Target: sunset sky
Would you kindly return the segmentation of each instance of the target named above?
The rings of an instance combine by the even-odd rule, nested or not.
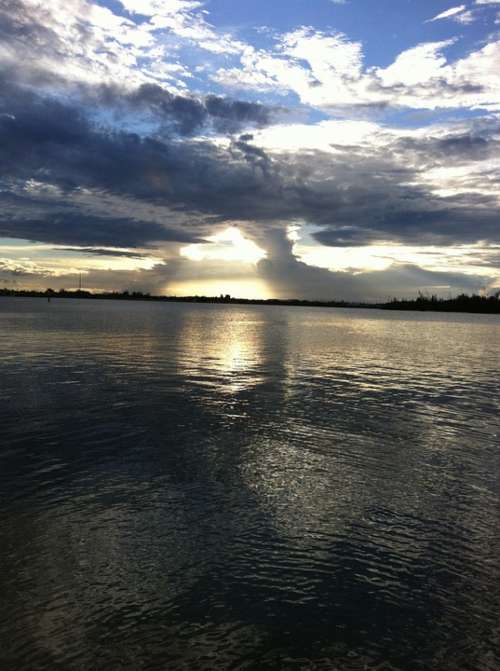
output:
[[[137,290],[180,295],[229,293],[241,297],[375,300],[426,292],[444,295],[500,289],[500,1],[477,0],[455,5],[439,0],[47,0],[0,0],[0,288],[77,288],[80,274],[85,289]]]

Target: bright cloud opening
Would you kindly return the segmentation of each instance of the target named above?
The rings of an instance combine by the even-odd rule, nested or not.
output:
[[[230,262],[241,262],[254,264],[266,257],[266,252],[259,247],[252,241],[244,237],[242,233],[235,227],[229,227],[223,231],[207,238],[209,242],[200,244],[192,244],[182,248],[180,253],[184,257],[192,261],[199,261],[214,260]]]

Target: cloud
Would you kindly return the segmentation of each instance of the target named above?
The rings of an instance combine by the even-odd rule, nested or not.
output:
[[[261,260],[258,264],[258,275],[272,285],[276,296],[285,299],[295,297],[299,295],[309,299],[334,300],[362,300],[366,301],[387,300],[393,297],[415,296],[419,290],[440,294],[457,293],[477,291],[491,281],[491,276],[426,270],[415,264],[392,264],[386,270],[367,271],[355,273],[333,271],[308,265],[297,258],[292,251],[292,243],[281,233],[276,233],[269,258]]]
[[[79,254],[86,254],[94,256],[116,257],[136,259],[141,259],[146,257],[146,254],[133,251],[133,252],[121,249],[115,249],[91,247],[61,247],[59,251],[68,252],[76,252]]]
[[[202,53],[208,52],[219,56],[241,53],[246,46],[227,33],[220,33],[207,23],[201,3],[167,0],[160,2],[122,2],[123,14],[118,8],[114,11],[89,0],[55,0],[41,4],[35,0],[6,0],[0,4],[0,67],[17,67],[25,82],[36,82],[38,86],[45,84],[84,84],[88,85],[111,84],[133,88],[145,83],[158,84],[178,93],[186,88],[186,84],[193,76],[192,71],[178,60],[179,47],[185,45]],[[22,52],[22,62],[18,57]]]
[[[466,5],[461,5],[459,6],[453,7],[447,10],[442,12],[427,21],[432,22],[439,20],[455,17],[460,14],[466,9]]]
[[[201,48],[217,54],[236,54],[241,52],[245,45],[229,34],[217,32],[206,20],[203,14],[203,3],[191,0],[119,0],[129,13],[148,17],[151,30],[170,30],[175,36],[194,43]]]
[[[125,90],[112,86],[101,86],[86,92],[89,100],[93,99],[102,105],[133,112],[147,111],[151,115],[150,119],[155,120],[161,124],[164,131],[190,135],[202,131],[213,130],[220,133],[234,133],[245,128],[263,127],[272,123],[279,114],[283,115],[283,111],[257,103],[231,99],[209,94],[203,98],[194,96],[173,94],[156,84],[143,84],[133,90]]]
[[[477,17],[477,13],[472,10],[467,10],[465,4],[452,8],[439,14],[431,19],[427,20],[426,23],[434,22],[439,20],[450,19],[456,22],[466,25],[473,23]]]
[[[23,70],[27,73],[57,73],[57,79],[95,83],[109,79],[123,82],[140,83],[148,78],[135,67],[139,55],[145,57],[152,45],[152,37],[144,29],[125,18],[114,15],[110,10],[84,0],[58,0],[42,5],[31,0],[6,0],[0,9],[0,32],[3,38],[0,54],[0,61],[4,66],[18,63],[17,53],[23,51]]]
[[[333,90],[339,104],[356,104],[358,94],[352,86],[362,76],[362,44],[349,41],[345,36],[339,33],[328,34],[304,27],[280,37],[276,52],[269,52],[247,48],[241,57],[242,68],[219,69],[214,76],[214,80],[229,87],[248,87],[262,90],[295,91],[304,103],[320,107],[329,105]]]
[[[214,81],[231,89],[253,89],[258,91],[295,92],[303,104],[322,109],[328,113],[350,115],[358,111],[405,107],[417,109],[460,108],[482,109],[500,111],[500,77],[498,73],[498,61],[500,54],[500,42],[493,41],[457,60],[450,62],[445,55],[447,49],[454,44],[454,40],[422,43],[400,53],[388,67],[364,67],[362,43],[350,41],[344,34],[318,31],[306,26],[279,37],[275,48],[271,50],[259,50],[249,47],[241,54],[241,67],[219,68],[212,76]],[[466,23],[471,17],[465,12],[459,15]]]
[[[317,226],[316,240],[326,246],[366,245],[378,241],[418,242],[432,244],[500,240],[498,225],[499,182],[497,171],[500,128],[494,119],[455,129],[437,128],[419,132],[388,130],[381,127],[336,123],[320,126],[325,149],[295,148],[294,152],[259,147],[259,136],[272,138],[273,128],[225,141],[171,136],[161,139],[107,128],[94,122],[79,108],[11,86],[1,103],[0,139],[7,158],[0,167],[3,181],[0,234],[67,245],[137,247],[164,242],[196,242],[224,224],[239,221],[262,248],[268,249],[273,229],[284,230],[292,221],[303,220]],[[446,173],[452,160],[455,174]]]
[[[264,260],[259,263],[259,275],[273,286],[276,296],[285,299],[299,295],[312,300],[330,300],[373,301],[388,300],[394,297],[413,297],[420,291],[441,295],[477,292],[490,282],[492,276],[430,271],[411,264],[394,264],[389,269],[380,271],[370,271],[354,274],[347,272],[335,272],[307,265],[295,259],[280,260]]]
[[[399,264],[378,273],[338,272],[313,267],[296,258],[285,233],[291,224],[307,225],[312,244],[332,251],[381,243],[446,245],[481,244],[486,248],[500,243],[498,223],[500,134],[496,112],[500,111],[499,42],[490,41],[456,60],[449,57],[452,40],[418,44],[400,54],[386,67],[366,66],[363,45],[341,33],[304,26],[276,36],[270,48],[255,48],[210,25],[201,2],[181,0],[127,0],[113,5],[113,10],[82,0],[41,4],[32,0],[5,0],[0,7],[0,137],[4,157],[0,165],[0,235],[38,241],[85,258],[92,285],[161,288],[198,277],[245,277],[251,272],[280,291],[313,297],[369,297],[417,286],[474,287],[483,280],[480,272],[438,274],[415,264]],[[237,227],[268,254],[265,260],[245,268],[209,260],[200,265],[176,257],[183,245],[204,243],[229,225]],[[203,65],[219,84],[271,93],[296,94],[304,106],[318,108],[338,118],[314,124],[288,123],[284,108],[226,96],[207,93],[206,80],[200,88],[195,65],[203,51]],[[403,107],[417,109],[482,109],[492,113],[489,118],[413,130],[396,128],[344,118]],[[153,260],[154,268],[124,271],[113,279],[90,264],[120,262]],[[18,261],[9,270],[34,278],[52,272],[48,266]],[[465,22],[469,13],[464,6],[448,17]],[[185,47],[189,49],[189,67],[180,60]],[[493,276],[497,257],[487,256]]]
[[[200,239],[187,233],[167,229],[159,224],[137,221],[130,219],[123,219],[89,216],[77,211],[50,212],[47,216],[36,219],[22,216],[22,203],[20,203],[20,213],[15,217],[10,217],[0,213],[0,237],[25,239],[56,244],[89,245],[114,245],[118,242],[129,247],[141,247],[156,242],[164,241],[187,242],[195,242]]]
[[[190,293],[188,288],[219,279],[222,286],[229,286],[233,281],[240,287],[248,280],[272,287],[271,295],[283,299],[300,297],[312,300],[363,300],[370,301],[387,300],[393,297],[413,297],[420,291],[442,295],[477,292],[486,286],[494,286],[494,275],[485,273],[480,275],[451,272],[429,271],[415,264],[393,264],[383,271],[347,272],[335,272],[305,264],[288,251],[282,250],[280,254],[275,249],[272,256],[259,262],[256,268],[241,263],[224,264],[206,261],[202,264],[179,258],[164,263],[160,261],[150,268],[139,268],[131,270],[110,270],[82,266],[64,271],[25,260],[15,261],[0,258],[0,285],[31,287],[50,286],[55,289],[78,287],[79,275],[83,270],[83,288],[106,290],[126,289],[154,293],[170,293],[183,294]]]
[[[404,85],[408,87],[426,84],[440,77],[447,62],[442,51],[453,44],[453,39],[439,42],[421,44],[400,54],[391,65],[383,69],[377,69],[377,76],[388,90],[391,86]]]
[[[205,66],[221,84],[287,94],[294,91],[304,104],[338,114],[395,107],[483,106],[493,111],[498,102],[497,53],[493,42],[453,63],[445,56],[452,42],[421,44],[403,53],[387,68],[366,67],[362,45],[340,33],[303,27],[278,36],[273,49],[257,49],[210,25],[201,2],[180,0],[126,0],[110,9],[83,0],[55,1],[43,6],[33,0],[5,0],[0,8],[0,92],[0,140],[5,153],[0,169],[0,234],[57,246],[53,254],[73,255],[67,273],[61,272],[61,261],[2,260],[1,277],[35,286],[45,279],[58,286],[76,286],[76,270],[84,268],[85,286],[161,291],[195,279],[244,279],[253,273],[280,295],[316,297],[377,298],[436,286],[466,289],[487,281],[479,274],[434,274],[416,265],[398,264],[377,273],[337,272],[311,267],[295,256],[285,233],[290,223],[306,221],[318,246],[334,250],[386,241],[443,245],[483,241],[486,249],[498,241],[498,178],[497,174],[498,130],[493,120],[477,127],[431,128],[424,133],[397,131],[372,124],[337,122],[293,127],[284,123],[283,110],[217,95],[186,92],[188,87],[195,89],[196,68],[180,61],[181,47],[208,59]],[[199,245],[228,225],[235,225],[268,253],[258,265],[206,260],[200,264],[176,257],[184,244]],[[454,20],[468,21],[466,7]],[[493,277],[496,258],[486,257]]]
[[[126,0],[122,2],[123,14],[84,0],[56,1],[42,6],[33,0],[6,0],[0,9],[0,66],[17,68],[19,81],[44,88],[85,86],[89,87],[110,86],[132,90],[144,85],[159,86],[173,95],[182,95],[196,76],[196,67],[191,68],[179,61],[179,49],[185,45],[199,57],[208,52],[213,59],[207,65],[212,80],[230,90],[240,88],[285,95],[292,91],[298,95],[302,103],[333,113],[366,112],[401,106],[429,109],[463,107],[481,108],[493,111],[500,109],[500,84],[497,72],[499,42],[492,42],[456,62],[449,62],[443,55],[452,42],[420,44],[402,53],[387,68],[365,67],[362,44],[338,32],[321,31],[305,26],[276,37],[274,49],[258,49],[216,29],[208,23],[202,3],[184,0],[146,1]],[[475,17],[463,4],[442,13],[433,19],[449,17],[466,24]],[[394,73],[399,70],[399,79],[390,83]],[[410,60],[413,66],[403,68],[401,64]],[[221,58],[230,62],[220,67]],[[17,57],[22,50],[22,61]]]
[[[462,13],[457,15],[454,20],[462,24],[467,25],[472,23],[476,20],[477,16],[473,11],[466,11]]]

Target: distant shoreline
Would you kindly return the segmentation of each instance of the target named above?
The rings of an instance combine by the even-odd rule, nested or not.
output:
[[[500,314],[500,291],[490,297],[475,295],[469,296],[464,294],[453,298],[444,299],[433,296],[420,296],[414,299],[394,299],[388,302],[369,303],[342,301],[315,301],[295,299],[256,299],[234,298],[228,295],[219,297],[193,296],[182,297],[176,296],[158,296],[140,292],[110,292],[94,293],[83,290],[68,291],[64,290],[56,291],[49,289],[44,291],[18,290],[3,288],[0,292],[0,297],[26,297],[50,299],[55,298],[66,298],[112,300],[132,300],[162,302],[250,305],[314,307],[333,308],[353,308],[431,312],[454,312],[492,314]]]

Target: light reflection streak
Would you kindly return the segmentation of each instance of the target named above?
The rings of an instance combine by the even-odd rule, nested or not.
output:
[[[179,375],[197,385],[208,385],[223,394],[234,394],[257,385],[262,379],[263,375],[262,365],[266,323],[264,319],[245,320],[239,311],[228,308],[222,320],[219,310],[206,310],[199,314],[191,314],[187,316],[182,331],[179,335],[180,347],[177,363]]]

